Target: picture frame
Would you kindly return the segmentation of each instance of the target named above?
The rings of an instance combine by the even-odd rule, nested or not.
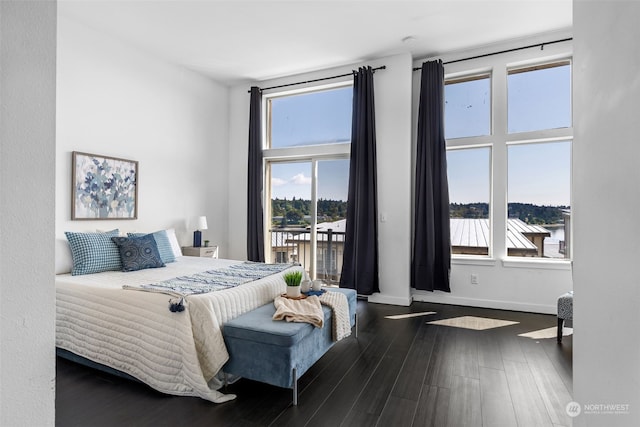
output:
[[[72,151],[72,175],[71,220],[136,220],[138,215],[138,183],[139,165],[137,161],[101,155]]]

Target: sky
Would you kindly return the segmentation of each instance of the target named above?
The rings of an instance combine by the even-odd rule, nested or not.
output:
[[[272,163],[272,198],[285,198],[289,200],[294,197],[311,200],[311,162],[298,162],[294,163]],[[348,158],[339,160],[323,160],[318,162],[318,184],[317,195],[318,199],[347,200],[349,162]]]
[[[272,137],[274,147],[350,141],[352,91],[351,86],[332,90],[272,99]],[[570,205],[570,185],[571,141],[553,143],[516,145],[508,147],[508,201],[544,205]],[[510,74],[508,78],[508,129],[510,133],[571,126],[571,90],[570,65],[524,73]],[[487,78],[445,86],[445,133],[447,139],[490,134],[491,80]],[[448,171],[451,203],[488,202],[490,196],[491,148],[479,148],[448,151]],[[311,162],[273,164],[272,170],[272,198],[311,198]],[[321,161],[318,167],[318,197],[336,200],[347,200],[349,160]]]

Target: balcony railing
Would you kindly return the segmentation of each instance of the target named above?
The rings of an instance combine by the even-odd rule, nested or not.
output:
[[[311,252],[311,231],[307,228],[276,228],[269,230],[271,246],[271,262],[281,263],[290,262],[300,263],[311,278],[321,279],[330,284],[338,284],[340,280],[344,245],[344,232],[337,232],[330,229],[317,230],[317,245],[315,262],[312,263]]]

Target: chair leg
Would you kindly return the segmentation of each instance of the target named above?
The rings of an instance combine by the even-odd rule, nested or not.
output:
[[[557,331],[557,342],[560,343],[562,342],[563,331],[563,327],[564,319],[558,318]]]

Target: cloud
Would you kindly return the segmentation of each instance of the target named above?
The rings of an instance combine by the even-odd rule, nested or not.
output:
[[[282,186],[288,183],[286,182],[288,181],[279,178],[273,177],[272,177],[271,181],[271,185],[275,187]]]
[[[299,173],[292,177],[290,181],[292,184],[301,185],[310,185],[311,183],[311,178],[309,177],[305,177],[303,173]]]

